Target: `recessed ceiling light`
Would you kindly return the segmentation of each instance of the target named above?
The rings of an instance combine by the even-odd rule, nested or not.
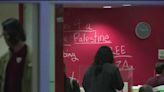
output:
[[[123,4],[123,6],[131,6],[131,4]]]
[[[112,8],[112,6],[103,6],[103,8]]]

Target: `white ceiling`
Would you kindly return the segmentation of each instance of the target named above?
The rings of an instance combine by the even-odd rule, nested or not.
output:
[[[56,1],[55,3],[59,4],[63,4],[64,7],[69,8],[102,8],[104,6],[111,5],[109,6],[116,7],[123,7],[123,4],[131,4],[132,6],[145,5],[143,6],[148,5],[164,5],[164,1]]]

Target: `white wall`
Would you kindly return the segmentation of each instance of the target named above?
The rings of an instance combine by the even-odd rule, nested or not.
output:
[[[2,33],[2,28],[1,23],[5,20],[10,17],[17,18],[18,19],[19,18],[19,14],[18,11],[19,13],[18,9],[19,11],[18,4],[0,4],[0,36]],[[5,42],[3,37],[1,35],[0,37],[0,57],[5,53],[7,52],[8,48]]]

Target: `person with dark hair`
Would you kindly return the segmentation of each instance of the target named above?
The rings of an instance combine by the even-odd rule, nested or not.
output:
[[[139,92],[153,92],[153,88],[151,86],[147,85],[143,85],[143,86],[139,88]]]
[[[9,48],[9,51],[0,58],[0,92],[32,92],[31,88],[33,87],[31,85],[32,81],[32,53],[29,46],[25,43],[26,39],[26,38],[22,24],[17,19],[13,18],[9,18],[2,23],[3,33],[3,34],[5,41]]]
[[[85,91],[86,92],[116,92],[116,90],[122,90],[124,86],[124,84],[118,68],[114,65],[114,60],[112,51],[109,47],[105,46],[101,46],[103,47],[100,47],[95,56],[94,62],[93,63],[86,72],[83,79],[83,83],[82,84]]]
[[[155,67],[156,75],[153,77],[149,78],[147,82],[146,83],[146,84],[151,86],[154,87],[162,85],[164,85],[164,62],[158,62]]]
[[[66,74],[66,68],[64,63],[64,92],[80,92],[80,87],[76,80],[73,79],[68,77]]]

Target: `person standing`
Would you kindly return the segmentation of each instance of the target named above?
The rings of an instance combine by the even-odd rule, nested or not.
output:
[[[32,89],[32,53],[29,46],[25,43],[26,39],[26,38],[22,24],[17,19],[13,18],[9,18],[3,22],[2,25],[3,30],[3,34],[5,41],[9,48],[9,51],[0,58],[0,92],[32,92],[31,87]]]
[[[85,91],[86,92],[116,92],[116,90],[122,90],[124,86],[124,84],[118,68],[114,65],[114,60],[112,50],[107,46],[103,46],[99,48],[95,56],[94,62],[93,63],[86,72],[83,79],[83,83],[82,84]]]

